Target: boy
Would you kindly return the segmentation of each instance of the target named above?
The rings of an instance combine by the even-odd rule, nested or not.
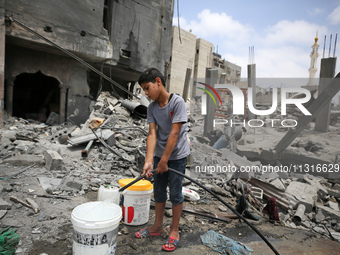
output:
[[[141,74],[138,82],[141,86],[145,93],[153,102],[148,106],[147,117],[147,121],[149,124],[149,132],[146,143],[147,150],[143,172],[149,178],[152,174],[151,172],[154,167],[156,170],[154,177],[155,218],[154,224],[135,233],[136,238],[141,238],[151,236],[160,236],[163,228],[163,218],[167,196],[166,190],[168,183],[170,190],[170,198],[172,205],[173,216],[169,236],[162,249],[166,251],[174,251],[179,241],[179,223],[182,211],[184,199],[182,193],[182,176],[176,174],[168,170],[168,166],[184,174],[187,161],[187,157],[190,153],[187,137],[187,108],[183,98],[177,95],[168,93],[165,88],[165,80],[160,71],[154,68],[150,68]]]

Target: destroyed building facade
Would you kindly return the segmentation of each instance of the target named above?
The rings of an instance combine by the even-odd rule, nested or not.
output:
[[[38,0],[26,1],[14,0],[10,1],[0,0],[1,27],[0,73],[0,113],[1,123],[6,115],[32,119],[44,122],[51,112],[59,114],[59,123],[70,122],[78,125],[87,119],[91,111],[91,106],[101,91],[106,90],[113,91],[121,97],[127,97],[127,90],[132,89],[141,72],[152,66],[157,68],[166,74],[170,55],[174,1],[148,0],[129,1],[115,0],[83,1],[79,0],[69,1],[46,1]],[[125,88],[120,88],[111,83],[111,79]],[[104,73],[105,77],[99,74]]]
[[[188,93],[186,93],[192,97],[196,96],[196,92],[201,95],[200,91],[190,91],[190,88],[183,88],[187,75],[195,81],[201,81],[206,77],[206,68],[213,68],[218,70],[218,83],[223,84],[235,84],[240,81],[241,67],[226,60],[219,54],[214,52],[214,44],[202,38],[198,38],[191,30],[187,31],[176,26],[173,26],[172,47],[169,70],[167,80],[167,91],[180,94],[186,99],[185,93],[184,89],[188,89]],[[188,70],[190,70],[190,74],[189,76]]]

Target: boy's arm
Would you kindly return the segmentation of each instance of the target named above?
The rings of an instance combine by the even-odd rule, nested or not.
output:
[[[144,167],[143,168],[143,175],[153,170],[153,159],[156,143],[156,124],[154,123],[149,123],[149,132],[146,143],[147,150]],[[147,177],[151,176],[152,175],[147,175]]]
[[[158,164],[156,172],[158,175],[158,173],[162,173],[168,171],[168,169],[167,164],[170,157],[177,142],[178,138],[182,125],[182,123],[173,123],[172,126],[172,128],[169,136],[167,142],[164,152],[160,161]]]

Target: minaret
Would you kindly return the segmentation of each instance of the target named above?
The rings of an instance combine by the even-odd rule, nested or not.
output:
[[[317,71],[317,59],[319,55],[318,53],[318,49],[319,45],[317,43],[318,39],[318,35],[316,35],[315,40],[314,46],[313,44],[312,47],[311,45],[312,51],[310,55],[311,60],[310,64],[309,73],[309,80],[308,85],[316,85],[315,80],[315,75]]]

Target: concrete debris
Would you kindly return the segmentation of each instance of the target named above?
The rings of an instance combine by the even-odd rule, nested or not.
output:
[[[7,210],[11,209],[11,205],[6,201],[1,198],[0,199],[0,210]]]
[[[270,182],[270,184],[271,184],[275,187],[279,189],[280,190],[285,191],[286,189],[286,187],[285,186],[279,178],[277,178]]]
[[[289,184],[289,185],[286,190],[286,194],[291,196],[290,197],[290,201],[293,207],[296,208],[298,204],[303,203],[306,207],[306,212],[311,212],[314,206],[315,206],[315,202],[317,198],[317,187],[308,184],[295,181],[294,181]]]
[[[0,212],[1,226],[16,226],[22,236],[38,236],[42,240],[49,238],[47,232],[57,233],[57,227],[69,224],[70,212],[74,207],[91,199],[91,194],[96,194],[102,185],[111,185],[119,188],[118,180],[125,178],[134,178],[141,174],[145,155],[148,126],[143,112],[137,114],[134,109],[141,104],[129,104],[128,100],[120,101],[106,92],[102,92],[93,107],[89,118],[79,127],[69,123],[58,124],[54,122],[47,125],[11,117],[0,131],[1,148],[0,153]],[[202,123],[198,116],[190,115],[189,134],[191,153],[188,161],[187,174],[220,196],[235,208],[239,198],[246,194],[249,213],[260,219],[257,225],[269,220],[261,213],[270,198],[275,198],[280,220],[278,224],[294,229],[309,229],[322,235],[333,236],[333,240],[339,240],[340,232],[340,185],[335,178],[306,174],[294,174],[282,171],[241,171],[245,166],[249,169],[270,169],[272,165],[265,160],[274,156],[271,150],[256,140],[267,135],[261,131],[247,130],[237,144],[237,151],[234,146],[216,149],[212,147],[226,130],[211,132],[208,137],[202,136],[201,127]],[[185,186],[200,195],[199,201],[185,201],[190,204],[182,221],[181,232],[191,232],[193,224],[197,223],[201,226],[220,224],[232,224],[227,218],[237,218],[223,205],[213,206],[213,200],[207,192],[188,181]],[[301,159],[300,155],[322,153],[326,150],[324,145],[315,139],[299,140],[290,147],[294,150],[302,150],[294,157]],[[27,251],[31,248],[32,242],[24,241],[19,248]],[[125,235],[132,234],[128,227],[120,228],[120,234]],[[62,239],[71,238],[71,232],[63,232]],[[16,213],[24,216],[25,220],[13,218]],[[164,214],[170,218],[173,212],[168,208]],[[275,158],[276,165],[282,165],[282,159]],[[39,224],[45,222],[51,222],[50,226]],[[62,238],[57,234],[55,238]],[[261,191],[261,195],[255,192]]]
[[[47,150],[44,152],[44,156],[46,164],[45,166],[47,170],[61,170],[62,168],[63,159],[62,158],[57,152],[49,150]]]
[[[7,210],[0,210],[0,219],[2,219],[5,215],[7,212]]]

